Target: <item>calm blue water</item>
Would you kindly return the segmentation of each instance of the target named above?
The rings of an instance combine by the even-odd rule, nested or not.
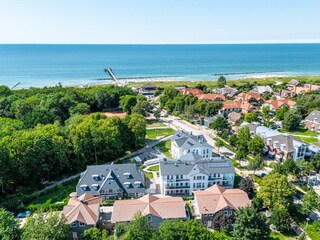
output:
[[[118,78],[151,78],[179,80],[217,80],[217,75],[224,74],[230,79],[240,78],[250,76],[277,75],[320,75],[320,44],[249,44],[247,45],[0,45],[0,83],[11,87],[21,81],[19,87],[42,86],[53,86],[60,82],[64,85],[73,85],[101,83],[101,78],[109,78],[104,71],[104,67],[111,67]]]

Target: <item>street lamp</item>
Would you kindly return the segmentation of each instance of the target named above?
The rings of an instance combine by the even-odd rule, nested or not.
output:
[[[305,231],[307,231],[308,225],[308,223],[310,220],[307,216],[306,221],[307,221]]]

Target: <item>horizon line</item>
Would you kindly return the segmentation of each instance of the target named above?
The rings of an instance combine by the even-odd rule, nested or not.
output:
[[[174,43],[176,42],[170,43],[171,42],[165,43],[56,43],[50,42],[38,43],[34,42],[34,43],[29,42],[13,43],[0,43],[0,45],[242,45],[257,44],[255,45],[262,44],[314,44],[320,44],[320,38],[319,40],[307,41],[309,40],[301,41],[262,41],[252,42],[248,41],[238,42],[193,42],[187,43],[189,42]]]

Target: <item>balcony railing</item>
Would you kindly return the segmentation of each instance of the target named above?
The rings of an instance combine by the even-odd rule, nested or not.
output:
[[[165,189],[188,189],[191,187],[189,186],[165,186]]]

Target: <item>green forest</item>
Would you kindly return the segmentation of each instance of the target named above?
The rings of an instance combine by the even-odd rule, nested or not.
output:
[[[17,90],[11,90],[4,86],[0,86],[0,198],[1,206],[11,210],[23,209],[23,203],[28,202],[30,197],[35,190],[40,189],[47,183],[84,170],[87,165],[107,163],[115,160],[130,151],[144,144],[146,131],[146,125],[145,118],[141,115],[134,113],[123,118],[113,117],[108,118],[99,112],[108,111],[119,107],[120,97],[128,95],[136,95],[130,88],[113,86],[100,86],[85,88],[68,88],[56,87],[40,89],[36,88]]]

